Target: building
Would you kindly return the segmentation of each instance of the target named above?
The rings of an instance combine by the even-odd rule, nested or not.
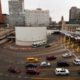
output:
[[[76,34],[80,35],[80,28],[77,28],[76,30]]]
[[[31,46],[35,44],[36,45],[44,45],[42,44],[47,43],[47,28],[45,27],[15,27],[16,39],[16,45],[23,46]]]
[[[64,21],[64,19],[61,20],[62,26],[62,30],[68,32],[76,32],[77,29],[80,28],[80,8],[74,7],[72,7],[69,12],[69,21]]]
[[[0,1],[0,24],[3,23],[3,19],[2,10],[1,4],[1,0]]]
[[[61,29],[61,25],[55,21],[52,21],[47,28],[47,29],[52,30],[60,30]]]
[[[8,15],[6,14],[2,14],[2,9],[1,4],[1,0],[0,1],[0,27],[6,27],[6,26],[8,22]]]
[[[49,17],[50,19],[49,15],[49,11],[47,10],[43,10],[39,8],[35,9],[37,10],[25,10],[25,25],[28,26],[48,26],[49,24]]]
[[[25,24],[24,19],[24,0],[9,0],[9,22],[10,26],[23,26]]]
[[[16,27],[15,28],[15,42],[16,40],[15,44],[21,46],[29,46],[38,45],[42,45],[47,43],[47,27],[49,24],[49,11],[47,10],[43,10],[39,8],[35,10],[24,10],[24,5],[23,7],[24,3],[24,0],[10,0],[9,3],[9,14],[10,12],[9,17],[9,22],[10,26]]]
[[[79,28],[80,28],[80,23],[79,25],[76,21],[72,20],[74,21],[64,21],[64,19],[62,19],[62,31],[71,32],[76,32],[76,29]]]
[[[80,8],[74,7],[72,7],[69,12],[69,21],[73,20],[78,21],[80,21]]]
[[[24,0],[9,0],[9,22],[10,26],[31,26],[29,27],[34,26],[48,26],[49,24],[49,11],[47,10],[43,10],[39,8],[38,8],[35,10],[24,10]]]
[[[8,19],[9,15],[7,14],[2,14],[3,16],[3,22],[6,26],[9,22]]]

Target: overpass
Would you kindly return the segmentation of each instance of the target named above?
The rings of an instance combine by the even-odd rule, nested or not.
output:
[[[60,30],[47,30],[47,35],[51,35],[53,33],[60,32]]]
[[[5,41],[10,40],[8,39],[15,40],[15,34],[15,30],[12,30],[7,32],[1,36],[0,37],[0,42],[3,41],[1,42]],[[47,30],[47,36],[51,35],[53,33],[60,32],[60,30]],[[12,35],[13,33],[14,35],[14,36]]]
[[[10,31],[5,32],[1,35],[0,36],[0,44],[4,43],[10,39],[10,35],[13,34],[14,34],[14,30],[12,30]]]

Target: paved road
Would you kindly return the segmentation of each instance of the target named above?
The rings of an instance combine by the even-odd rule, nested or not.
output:
[[[66,59],[64,57],[63,59],[61,55],[66,52],[68,52],[68,50],[64,48],[62,44],[58,43],[57,41],[59,38],[59,34],[58,36],[56,35],[52,35],[49,41],[49,42],[51,45],[51,47],[49,48],[45,48],[47,49],[43,48],[43,49],[41,48],[36,49],[36,51],[30,52],[21,51],[20,49],[20,51],[16,51],[8,49],[7,46],[8,46],[11,44],[9,43],[4,44],[6,45],[0,46],[0,80],[31,80],[35,78],[47,78],[45,77],[51,78],[56,77],[54,73],[54,71],[56,67],[56,62],[60,60],[65,60],[69,62],[71,66],[72,67],[68,67],[66,68],[70,69],[71,73],[69,76],[74,77],[79,77],[79,76],[76,71],[76,69],[79,69],[80,67],[80,66],[74,66],[72,63],[72,59],[73,61],[74,56],[70,58]],[[25,66],[24,68],[25,63],[24,58],[27,56],[31,56],[31,55],[41,58],[41,61],[44,61],[46,56],[49,55],[53,55],[57,56],[57,60],[51,62],[52,66],[49,68],[41,68],[41,72],[40,75],[34,76],[30,76],[32,75],[25,74]],[[17,75],[9,73],[7,70],[9,66],[10,65],[15,65],[23,70],[23,71],[22,73]],[[40,63],[39,61],[38,66]],[[51,39],[51,43],[50,41]],[[53,39],[53,43],[52,41]]]

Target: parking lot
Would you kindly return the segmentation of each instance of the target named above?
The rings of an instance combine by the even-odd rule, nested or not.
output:
[[[47,48],[43,47],[39,47],[34,49],[30,51],[28,50],[29,51],[25,50],[27,51],[21,49],[21,48],[17,50],[12,49],[9,47],[13,47],[11,45],[15,43],[11,42],[10,44],[10,42],[3,44],[5,45],[0,46],[0,80],[15,80],[13,79],[18,80],[65,80],[67,77],[67,80],[80,80],[80,75],[78,74],[78,70],[80,70],[80,66],[75,65],[74,66],[73,61],[75,58],[74,54],[77,56],[80,56],[80,54],[78,54],[74,53],[70,50],[66,48],[65,49],[66,45],[65,47],[60,40],[61,35],[60,34],[56,35],[58,34],[54,34],[50,36],[48,41],[50,46],[50,47]],[[37,63],[36,63],[40,70],[40,74],[38,75],[34,75],[26,74],[26,71],[25,66],[26,62],[25,58],[28,57],[34,57],[39,58],[39,62]],[[66,67],[62,67],[65,68],[69,69],[70,73],[68,76],[56,76],[55,73],[55,69],[58,68],[57,63],[59,61],[68,61],[66,62],[70,64],[70,66]],[[40,67],[40,63],[44,61],[48,61],[46,59],[47,56],[56,56],[56,60],[49,61],[51,64],[51,66],[47,67]],[[15,74],[8,72],[8,70],[9,66],[13,66],[13,67],[15,66],[21,69],[21,73],[19,74]],[[72,52],[73,55],[70,57],[66,58],[62,57],[62,54],[66,53],[70,53],[68,52]]]

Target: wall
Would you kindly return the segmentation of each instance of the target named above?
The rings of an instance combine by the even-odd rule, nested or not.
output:
[[[4,23],[3,22],[2,10],[1,4],[1,0],[0,1],[0,23]]]
[[[29,46],[30,46],[35,43],[40,43],[48,41],[47,40],[47,31],[46,27],[17,27],[15,28],[16,38],[16,45]]]

